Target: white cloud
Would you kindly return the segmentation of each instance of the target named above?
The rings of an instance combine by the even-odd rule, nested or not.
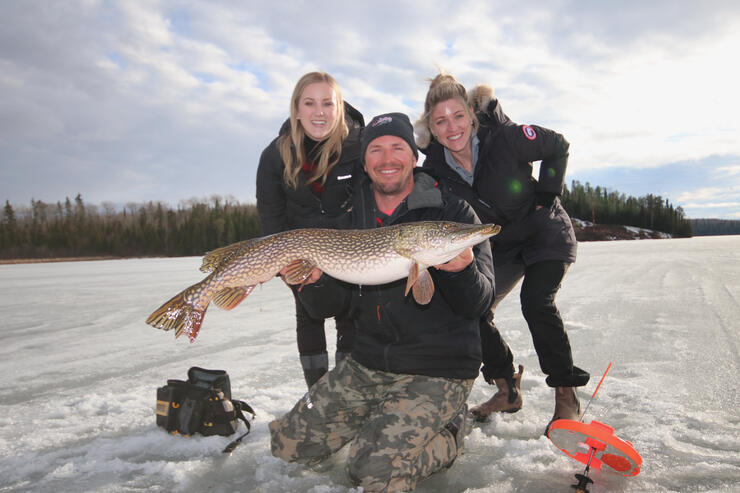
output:
[[[595,63],[573,66],[571,61],[564,60],[549,82],[558,100],[556,105],[562,115],[564,131],[572,142],[572,169],[618,166],[650,167],[681,160],[698,159],[709,154],[737,154],[740,149],[738,111],[727,111],[731,107],[740,108],[735,84],[725,61],[703,57],[703,53],[726,52],[730,44],[740,50],[740,35],[733,32],[719,32],[716,39],[706,40],[700,46],[689,49],[689,41],[664,40],[657,36],[641,40],[644,45],[625,50],[623,46],[613,48],[611,53]],[[525,106],[532,98],[527,98],[520,103]]]
[[[740,197],[740,188],[732,187],[728,188],[718,187],[706,187],[685,191],[679,194],[677,198],[679,202],[700,201],[705,201],[709,200],[713,201],[722,200],[726,201],[728,198]]]
[[[684,207],[689,208],[696,208],[703,209],[710,208],[708,209],[717,208],[733,208],[740,207],[740,201],[735,202],[706,202],[702,203],[690,202],[685,204]]]
[[[514,120],[548,126],[564,133],[571,143],[570,171],[616,166],[642,168],[718,155],[740,155],[740,96],[729,55],[740,50],[740,10],[734,2],[710,2],[699,7],[690,2],[631,2],[629,6],[561,1],[506,5],[466,0],[453,5],[436,0],[424,3],[382,0],[374,3],[220,1],[197,3],[134,1],[59,3],[11,0],[0,4],[0,184],[0,199],[27,202],[31,196],[51,201],[80,191],[88,202],[107,200],[173,200],[222,192],[250,201],[259,152],[275,135],[287,112],[290,94],[297,77],[309,70],[323,69],[337,77],[348,100],[368,117],[384,111],[405,111],[413,118],[421,113],[427,82],[440,64],[469,86],[482,81],[493,85],[505,109]],[[202,177],[204,163],[222,175]],[[22,169],[39,179],[17,181]],[[721,171],[736,177],[739,168],[729,166]]]
[[[718,217],[729,218],[740,217],[740,183],[729,182],[726,186],[714,187],[703,187],[684,191],[677,195],[676,202],[682,206],[685,211],[687,211],[689,217]]]
[[[735,177],[740,175],[740,164],[735,165],[718,167],[715,171],[715,175],[719,177]]]

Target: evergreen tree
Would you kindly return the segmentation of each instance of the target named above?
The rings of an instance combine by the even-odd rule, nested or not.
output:
[[[22,256],[36,258],[92,256],[168,256],[201,255],[207,251],[238,241],[259,236],[260,230],[256,206],[214,196],[208,202],[192,200],[173,209],[159,202],[143,204],[130,203],[118,211],[111,203],[104,203],[100,213],[98,207],[86,204],[79,193],[73,201],[68,198],[53,205],[32,199],[28,213],[18,213],[7,200],[0,221],[0,258],[10,259]]]
[[[2,220],[0,223],[0,248],[4,249],[16,246],[17,240],[17,223],[15,217],[15,213],[10,203],[6,199],[6,203],[4,207]]]
[[[67,196],[64,202],[50,204],[32,199],[30,208],[14,209],[10,202],[6,201],[0,222],[0,258],[8,259],[24,257],[39,258],[89,256],[172,256],[199,255],[222,246],[260,236],[259,218],[255,204],[241,204],[236,200],[214,196],[207,201],[192,199],[172,208],[160,202],[141,204],[130,203],[120,209],[109,203],[104,203],[101,207],[85,204],[80,193],[72,201]],[[701,232],[703,224],[711,224],[713,231],[735,231],[737,235],[739,221],[724,223],[710,222],[717,220],[687,221],[682,207],[675,207],[662,197],[650,195],[636,198],[600,187],[573,181],[571,187],[565,189],[562,198],[563,205],[572,217],[604,224],[619,224],[659,230],[678,236],[692,236],[692,226]]]
[[[602,224],[612,224],[632,226],[670,233],[674,236],[685,237],[691,236],[691,225],[685,217],[682,207],[673,207],[667,199],[649,194],[643,197],[636,198],[600,187],[593,188],[588,182],[584,185],[574,180],[570,188],[565,190],[562,196],[562,204],[571,217]]]

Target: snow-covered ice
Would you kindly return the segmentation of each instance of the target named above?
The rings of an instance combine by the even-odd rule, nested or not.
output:
[[[264,284],[232,312],[209,308],[201,334],[193,345],[144,324],[146,316],[172,295],[201,278],[199,258],[143,259],[0,266],[0,491],[115,492],[138,491],[355,493],[344,474],[342,452],[315,471],[271,457],[267,423],[288,410],[305,391],[296,348],[292,295],[279,280]],[[740,492],[740,423],[738,335],[740,328],[740,236],[684,239],[585,243],[579,245],[579,259],[566,276],[558,301],[574,350],[575,362],[592,373],[592,381],[579,392],[584,407],[610,360],[614,364],[584,420],[596,419],[614,427],[618,436],[633,443],[643,458],[642,472],[634,478],[593,470],[591,492]],[[500,416],[475,427],[466,441],[466,452],[451,469],[420,484],[418,492],[568,492],[581,465],[559,451],[541,434],[553,411],[553,392],[545,383],[514,293],[498,308],[497,323],[515,353],[516,363],[524,364],[524,408],[516,414]],[[233,437],[181,437],[169,435],[155,425],[155,392],[169,378],[185,378],[189,366],[225,369],[231,375],[233,397],[248,401],[258,413],[250,434],[231,456],[219,452]],[[472,404],[486,399],[493,390],[479,378],[470,398]],[[328,322],[327,332],[333,353],[333,326]]]

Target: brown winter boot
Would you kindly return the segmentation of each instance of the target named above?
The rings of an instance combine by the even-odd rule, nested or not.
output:
[[[515,374],[510,378],[496,378],[494,381],[498,389],[492,398],[487,401],[472,408],[471,413],[478,422],[484,422],[493,413],[498,412],[515,413],[521,409],[523,401],[521,393],[521,381],[524,367],[519,364],[519,372]]]
[[[558,419],[566,419],[578,421],[581,413],[580,403],[575,390],[575,387],[555,387],[555,411],[553,416],[546,428],[545,435],[549,432],[549,429],[552,422]]]

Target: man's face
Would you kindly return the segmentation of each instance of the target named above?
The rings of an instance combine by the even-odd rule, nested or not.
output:
[[[373,183],[375,192],[382,195],[395,196],[406,196],[413,188],[414,183],[413,176],[413,169],[416,165],[416,158],[407,142],[401,138],[393,135],[384,135],[371,141],[366,150],[365,157],[365,170]]]

